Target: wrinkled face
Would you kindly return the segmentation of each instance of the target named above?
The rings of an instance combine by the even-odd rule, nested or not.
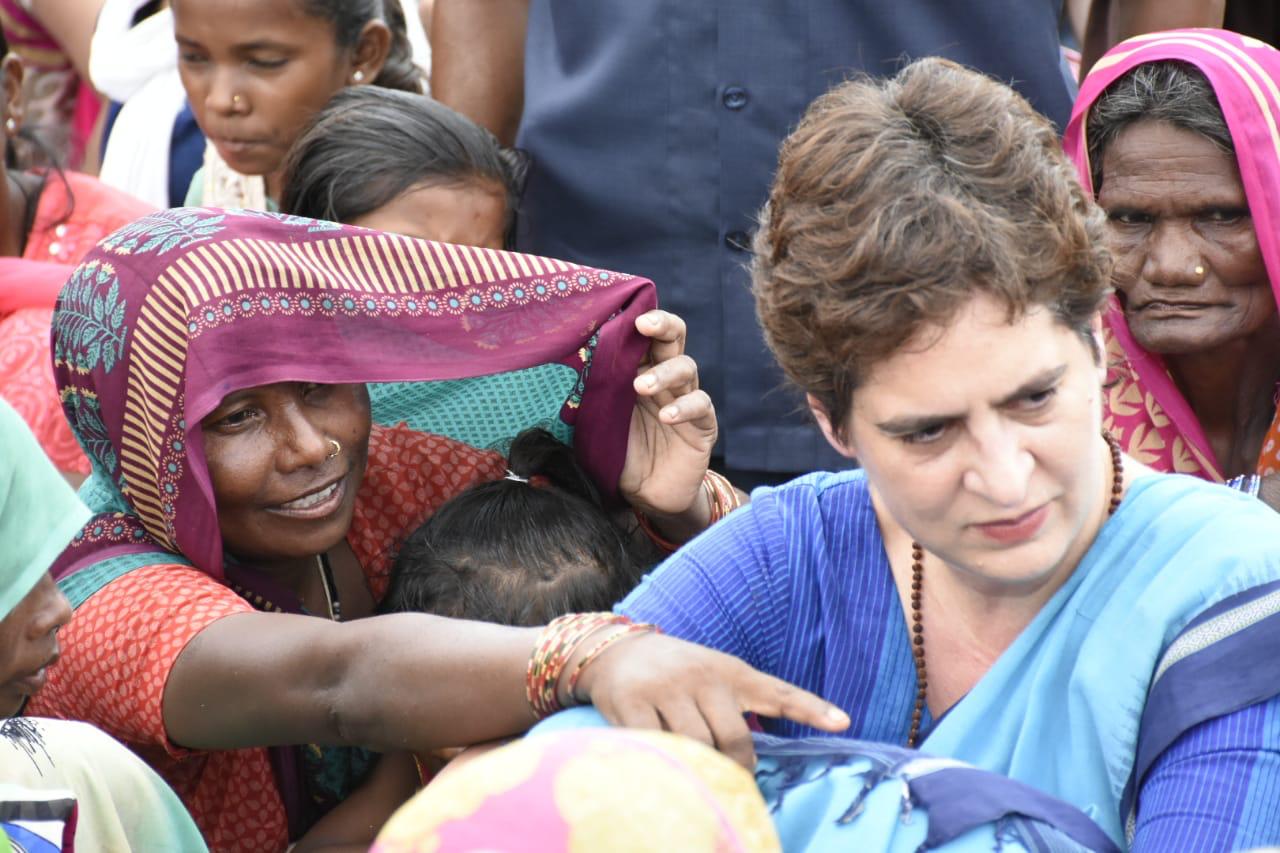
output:
[[[59,653],[56,632],[72,618],[70,606],[47,572],[0,624],[0,719],[17,714],[26,700],[41,689],[47,679],[47,669],[56,662]]]
[[[428,185],[412,188],[381,208],[353,220],[350,224],[423,239],[494,249],[504,249],[504,237],[507,215],[507,199],[502,187],[486,182],[475,182],[456,186]]]
[[[1105,150],[1098,202],[1108,214],[1109,243],[1116,260],[1114,283],[1121,296],[1128,325],[1138,343],[1149,351],[1169,356],[1208,351],[1273,327],[1277,311],[1235,159],[1201,135],[1161,122],[1143,121],[1126,128]]]
[[[1005,307],[979,296],[947,328],[924,333],[872,369],[866,382],[857,389],[848,425],[846,449],[856,455],[885,509],[917,542],[985,589],[998,593],[1037,588],[1084,553],[1079,544],[1090,518],[1100,520],[1109,458],[1101,434],[1101,371],[1087,342],[1055,320],[1047,309],[1036,308],[1010,324]]]
[[[327,20],[306,15],[297,0],[181,0],[172,4],[181,78],[199,126],[231,168],[246,175],[274,175],[304,124],[350,79],[354,69],[350,52],[337,46],[334,26]]]
[[[250,388],[230,394],[202,422],[204,446],[225,551],[264,567],[320,554],[342,540],[351,525],[356,495],[365,471],[371,422],[368,397],[363,385],[328,385],[288,382]]]

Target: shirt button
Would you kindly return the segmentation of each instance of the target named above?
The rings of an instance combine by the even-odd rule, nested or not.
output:
[[[739,251],[748,252],[751,250],[750,241],[750,236],[744,231],[737,230],[726,233],[724,239],[725,245],[732,249]]]
[[[722,96],[722,101],[725,107],[732,110],[739,110],[746,106],[749,100],[748,93],[743,87],[732,86],[725,89]]]

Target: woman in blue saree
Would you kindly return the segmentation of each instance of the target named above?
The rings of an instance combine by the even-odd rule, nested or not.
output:
[[[944,61],[923,59],[888,81],[852,80],[816,101],[785,147],[755,245],[754,287],[769,345],[835,448],[862,465],[858,472],[810,475],[778,488],[756,490],[752,502],[680,550],[618,607],[621,613],[722,651],[827,698],[851,715],[850,738],[909,747],[1030,786],[1081,811],[1118,847],[1139,850],[1236,850],[1280,841],[1280,526],[1260,501],[1192,478],[1157,474],[1124,455],[1101,429],[1103,362],[1098,314],[1109,292],[1111,260],[1104,247],[1102,214],[1083,193],[1051,127],[1009,88]],[[765,743],[758,780],[771,803],[786,848],[898,849],[874,828],[919,798],[909,783],[880,808],[864,792],[886,777],[865,748],[836,742],[782,761]],[[676,707],[660,715],[668,728],[698,734],[697,720]],[[794,738],[819,734],[803,725],[765,721],[768,733]],[[976,783],[954,788],[948,802],[982,799]],[[608,677],[646,677],[637,667],[615,666]],[[830,785],[824,797],[795,798],[816,785]],[[830,768],[858,766],[833,784]],[[779,762],[792,768],[776,786]]]

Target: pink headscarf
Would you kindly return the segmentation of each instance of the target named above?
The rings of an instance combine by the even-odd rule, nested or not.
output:
[[[1097,62],[1082,85],[1063,141],[1067,155],[1075,162],[1083,187],[1093,192],[1086,140],[1086,118],[1093,105],[1112,83],[1140,64],[1176,59],[1195,66],[1211,83],[1232,138],[1241,177],[1265,267],[1280,303],[1280,51],[1260,41],[1224,30],[1186,29],[1142,35],[1118,44]],[[1107,396],[1104,423],[1131,456],[1160,470],[1191,474],[1220,481],[1223,473],[1196,417],[1159,356],[1146,351],[1132,338],[1119,304],[1113,299],[1106,315],[1108,357],[1118,366]],[[1273,422],[1257,465],[1259,474],[1280,470],[1280,420]]]

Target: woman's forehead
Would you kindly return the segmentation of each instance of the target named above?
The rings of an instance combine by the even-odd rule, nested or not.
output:
[[[332,29],[332,24],[323,18],[307,15],[300,0],[179,0],[173,4],[175,28],[180,39],[193,39],[201,42],[212,41],[239,47],[284,45],[307,42],[315,38],[317,28],[328,31]]]
[[[874,366],[854,396],[854,415],[875,423],[908,415],[915,416],[955,414],[976,406],[995,405],[1021,389],[1053,376],[1075,357],[1087,357],[1087,347],[1078,335],[1060,323],[1046,307],[1032,307],[1011,317],[1007,307],[993,299],[981,295],[959,311],[948,326],[924,328],[899,350]]]

